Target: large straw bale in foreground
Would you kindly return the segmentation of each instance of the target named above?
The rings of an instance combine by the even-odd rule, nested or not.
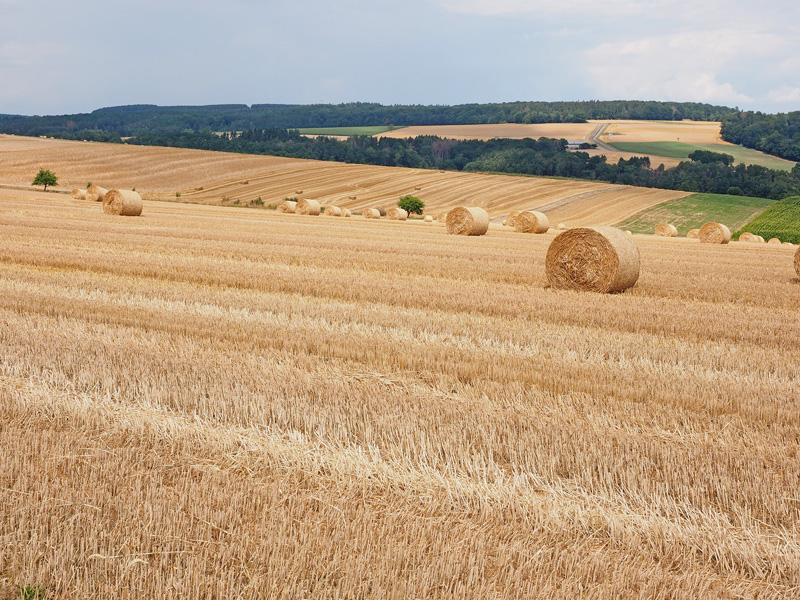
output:
[[[687,232],[686,238],[690,239],[699,239],[699,237],[700,229],[692,229]]]
[[[320,203],[316,200],[310,199],[302,199],[297,202],[296,209],[296,214],[315,216],[320,215],[321,209]]]
[[[546,275],[549,285],[555,288],[585,291],[607,292],[620,292],[634,285],[638,279],[640,270],[640,262],[638,248],[632,238],[619,229],[607,226],[594,226],[596,227],[573,228],[558,235],[551,244],[546,255]]]
[[[90,201],[94,201],[99,202],[103,201],[105,194],[109,191],[97,185],[92,185],[88,187],[86,194],[86,199]]]
[[[731,239],[731,233],[728,227],[723,224],[716,222],[707,222],[699,229],[699,238],[701,243],[720,244],[728,244]]]
[[[794,261],[794,267],[796,272],[799,277],[800,275],[800,248],[799,246],[795,254]]]
[[[297,202],[295,201],[284,200],[278,204],[277,210],[281,213],[296,213],[296,208]]]
[[[539,234],[546,233],[549,228],[549,222],[547,217],[543,213],[536,211],[523,211],[514,218],[513,225],[516,231],[524,233],[532,233]]]
[[[392,207],[386,211],[386,218],[389,220],[398,220],[403,221],[407,220],[408,212],[398,207]]]
[[[512,227],[514,226],[514,222],[516,218],[520,213],[522,211],[512,211],[506,218],[503,224],[503,225]]]
[[[104,194],[103,203],[103,211],[108,214],[123,216],[137,216],[141,215],[143,208],[142,198],[138,192],[127,190],[112,189]]]
[[[86,199],[86,196],[87,190],[77,189],[78,188],[71,190],[70,196],[74,199],[77,199],[81,200]]]
[[[483,235],[488,231],[489,225],[489,217],[487,212],[483,208],[477,207],[458,207],[449,211],[446,222],[448,234],[475,236]]]
[[[367,208],[362,211],[362,215],[366,218],[371,219],[380,219],[381,216],[379,210],[375,208]]]
[[[677,237],[677,229],[672,225],[668,223],[662,223],[656,226],[655,235],[665,237]]]
[[[344,215],[340,207],[336,206],[327,206],[325,209],[324,214],[328,216],[340,217]]]

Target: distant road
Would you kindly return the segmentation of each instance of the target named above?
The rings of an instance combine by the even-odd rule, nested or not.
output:
[[[611,152],[616,152],[616,149],[603,142],[598,139],[600,135],[602,135],[605,130],[611,123],[602,123],[597,126],[590,134],[588,138],[590,141],[598,146],[598,148]]]

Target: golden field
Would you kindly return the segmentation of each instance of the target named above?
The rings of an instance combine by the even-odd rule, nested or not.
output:
[[[173,200],[203,204],[246,205],[260,197],[265,204],[275,204],[287,197],[309,198],[359,211],[365,208],[393,206],[402,195],[413,194],[426,202],[426,212],[434,213],[465,204],[485,207],[493,219],[501,218],[515,210],[531,209],[563,203],[557,218],[571,226],[599,223],[585,220],[586,194],[594,194],[597,202],[618,205],[621,211],[601,224],[612,224],[659,203],[689,195],[684,192],[630,187],[593,182],[360,165],[192,150],[30,138],[0,135],[0,182],[28,188],[39,168],[45,165],[58,175],[60,189],[85,188],[88,181],[105,187],[136,188],[146,199]],[[575,205],[575,220],[569,207],[573,200],[583,202]]]
[[[602,295],[546,290],[543,259],[554,234],[520,235],[494,223],[483,237],[448,236],[441,224],[304,217],[257,210],[146,201],[141,218],[105,216],[98,205],[50,193],[0,189],[0,598],[13,597],[16,585],[45,587],[49,598],[795,598],[800,596],[800,342],[800,289],[789,248],[750,244],[702,245],[695,240],[635,236],[643,265],[638,285],[622,295]]]

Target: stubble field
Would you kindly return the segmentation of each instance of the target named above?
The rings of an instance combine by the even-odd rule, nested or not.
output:
[[[613,296],[554,291],[544,288],[544,256],[553,235],[523,235],[494,224],[482,238],[448,237],[442,225],[300,216],[148,201],[142,218],[104,216],[98,206],[51,194],[1,190],[0,205],[0,582],[0,597],[14,594],[12,585],[45,587],[49,598],[791,598],[800,595],[800,469],[796,451],[800,442],[800,290],[789,249],[735,243],[721,248],[686,240],[637,236],[643,273],[633,290]]]

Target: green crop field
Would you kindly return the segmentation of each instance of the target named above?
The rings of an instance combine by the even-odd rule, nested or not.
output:
[[[659,223],[668,222],[678,229],[679,236],[685,236],[690,229],[699,228],[706,222],[715,221],[725,224],[733,232],[749,222],[777,201],[771,199],[702,193],[662,203],[642,211],[616,225],[618,228],[630,230],[635,233],[652,234]]]
[[[776,157],[763,154],[751,149],[734,145],[694,144],[663,141],[665,142],[616,142],[610,145],[620,151],[641,154],[653,155],[676,159],[687,159],[691,153],[697,150],[704,150],[732,155],[736,164],[741,163],[749,165],[760,165],[768,168],[788,171],[792,169],[796,163]]]
[[[364,126],[362,127],[341,127],[319,128],[299,128],[299,133],[306,135],[339,136],[356,136],[360,135],[371,136],[386,132],[392,129],[400,129],[403,127],[396,127],[392,128],[384,126]]]
[[[783,241],[787,241],[800,244],[800,197],[796,196],[784,199],[775,203],[741,228],[735,235],[745,231],[760,235],[767,240],[776,237]]]

